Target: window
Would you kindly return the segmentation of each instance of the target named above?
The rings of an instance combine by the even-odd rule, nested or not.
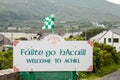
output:
[[[118,43],[119,41],[119,39],[118,38],[114,38],[113,41],[114,42]]]
[[[104,43],[106,43],[106,38],[104,38]]]
[[[111,38],[108,38],[108,42],[111,42]]]

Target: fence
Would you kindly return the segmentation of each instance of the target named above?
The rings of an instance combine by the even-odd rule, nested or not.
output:
[[[77,80],[76,77],[77,79],[76,72],[21,72],[20,75],[20,80]]]
[[[22,72],[16,73],[12,71],[14,70],[10,69],[6,69],[8,70],[0,70],[0,80],[77,80],[76,72],[64,72],[66,71],[62,72],[64,71],[60,72]]]

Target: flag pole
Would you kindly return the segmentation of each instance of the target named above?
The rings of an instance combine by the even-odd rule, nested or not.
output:
[[[55,34],[55,29],[54,31],[55,25],[53,25],[52,28],[52,34]],[[54,16],[55,18],[54,14],[52,14],[52,18],[53,16],[52,20],[55,21],[55,20]]]
[[[54,34],[55,33],[53,28],[52,30],[52,34]]]

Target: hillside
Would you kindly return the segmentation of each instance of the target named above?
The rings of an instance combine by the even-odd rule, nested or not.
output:
[[[113,4],[108,2],[104,0],[0,0],[0,22],[8,22],[23,21],[30,20],[41,20],[45,17],[51,14],[55,14],[56,18],[56,21],[67,20],[83,20],[100,21],[110,21],[115,20],[120,21],[120,14],[119,16],[120,10],[120,6],[118,5]]]

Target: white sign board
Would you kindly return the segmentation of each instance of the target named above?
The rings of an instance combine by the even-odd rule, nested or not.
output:
[[[50,35],[48,36],[42,40],[38,41],[14,41],[14,52],[13,67],[14,71],[92,71],[93,67],[93,46],[91,41],[67,41],[63,40],[63,38],[57,35]]]

